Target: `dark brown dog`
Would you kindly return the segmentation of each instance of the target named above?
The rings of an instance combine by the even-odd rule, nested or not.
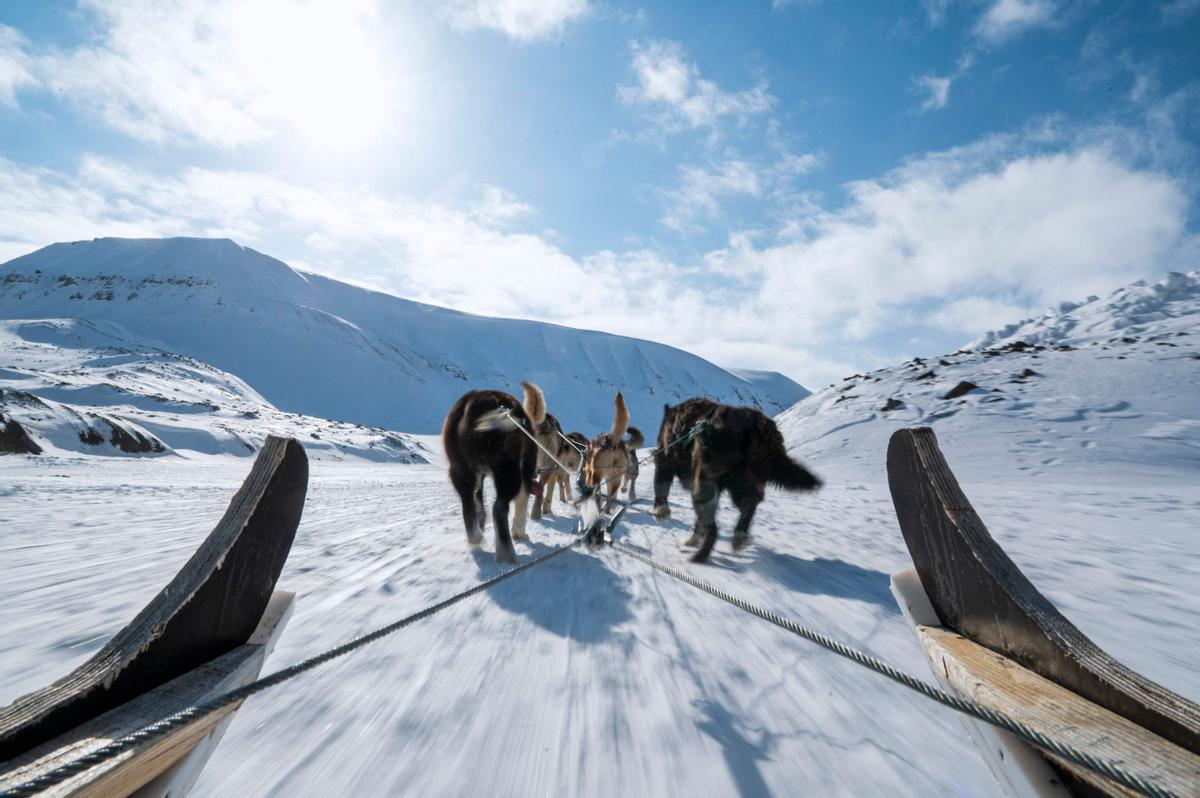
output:
[[[750,542],[749,528],[758,505],[764,498],[764,486],[768,483],[790,490],[813,490],[822,484],[818,478],[788,456],[782,436],[774,422],[757,409],[725,405],[697,397],[675,406],[665,405],[655,458],[654,515],[661,521],[669,520],[668,493],[675,477],[689,481],[696,515],[695,529],[684,545],[700,545],[692,560],[696,562],[706,562],[717,539],[716,515],[720,493],[727,490],[740,514],[733,533],[733,549],[741,549]],[[686,437],[698,422],[703,424],[693,440],[687,442]]]
[[[495,526],[496,562],[516,562],[512,539],[527,539],[525,532],[527,498],[535,486],[535,474],[539,451],[535,443],[515,425],[519,423],[525,431],[532,433],[546,418],[546,404],[541,390],[534,384],[523,381],[524,403],[501,391],[471,391],[461,397],[447,415],[442,432],[444,447],[448,461],[450,479],[461,500],[463,517],[469,545],[480,545],[486,518],[483,505],[483,478],[491,474],[497,493],[492,515]],[[515,509],[510,537],[508,510],[515,499]]]
[[[627,467],[626,476],[628,487],[628,498],[630,502],[636,501],[636,482],[640,472],[640,467],[637,457],[637,450],[643,446],[645,441],[643,433],[636,427],[630,426],[627,431],[627,437],[622,442],[627,452],[627,459],[629,464]]]

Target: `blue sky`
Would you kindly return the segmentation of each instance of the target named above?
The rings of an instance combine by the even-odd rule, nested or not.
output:
[[[1200,108],[1200,0],[921,0],[623,4],[584,0],[457,0],[447,3],[146,0],[56,2],[0,3],[0,260],[55,241],[100,236],[212,235],[229,237],[303,268],[414,298],[475,312],[532,318],[662,340],[726,365],[780,370],[812,387],[911,355],[951,351],[983,331],[1127,282],[1200,266],[1196,196]]]

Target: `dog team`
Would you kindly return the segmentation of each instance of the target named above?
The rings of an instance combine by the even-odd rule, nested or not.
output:
[[[516,562],[513,540],[528,540],[525,529],[529,498],[533,496],[532,518],[550,513],[555,487],[562,502],[572,501],[571,474],[581,471],[581,485],[600,496],[607,485],[606,513],[624,487],[633,502],[639,467],[637,451],[645,441],[641,431],[629,425],[630,417],[622,393],[616,393],[613,427],[589,440],[579,432],[564,433],[556,417],[548,412],[545,398],[538,385],[522,382],[523,401],[503,391],[483,390],[466,392],[450,409],[441,431],[452,485],[460,496],[468,543],[482,544],[486,518],[483,503],[483,479],[491,475],[496,491],[492,514],[497,562]],[[781,434],[773,421],[757,409],[720,404],[709,399],[693,398],[674,406],[665,405],[654,452],[654,516],[662,522],[670,518],[667,496],[676,477],[690,488],[696,519],[694,529],[684,545],[699,547],[691,560],[706,562],[717,540],[716,515],[720,494],[727,491],[739,514],[731,540],[736,551],[750,543],[749,527],[768,483],[790,490],[814,490],[822,482],[788,455]]]

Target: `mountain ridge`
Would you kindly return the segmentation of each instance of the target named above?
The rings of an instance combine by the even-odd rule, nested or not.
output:
[[[706,394],[727,402],[759,406],[772,415],[792,404],[755,383],[680,349],[649,341],[541,322],[481,316],[409,300],[296,269],[279,260],[226,239],[106,239],[58,243],[0,265],[0,318],[83,318],[111,321],[172,351],[192,356],[245,380],[282,410],[413,432],[436,432],[453,399],[470,388],[490,387],[516,391],[521,380],[536,381],[546,392],[551,408],[567,426],[591,432],[609,425],[613,392],[624,390],[636,423],[651,429],[658,423],[663,403]]]

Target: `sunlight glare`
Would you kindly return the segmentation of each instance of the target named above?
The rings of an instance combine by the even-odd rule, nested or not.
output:
[[[231,27],[237,59],[255,85],[255,109],[264,116],[279,119],[291,125],[301,137],[317,147],[343,151],[360,151],[377,142],[395,108],[396,70],[388,71],[381,46],[371,31],[378,15],[374,2],[313,0],[299,3],[283,0],[269,0],[238,7]]]

